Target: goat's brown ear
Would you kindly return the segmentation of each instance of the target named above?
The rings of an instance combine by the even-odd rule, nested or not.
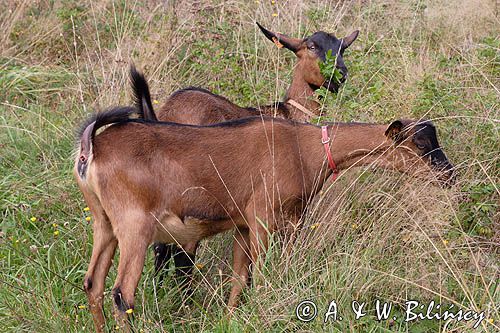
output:
[[[389,138],[398,143],[402,142],[404,138],[403,132],[403,128],[405,127],[404,123],[400,120],[395,120],[397,121],[392,122],[389,126],[385,132],[385,135]]]
[[[266,29],[257,22],[256,23],[262,32],[267,38],[273,42],[279,47],[284,47],[294,52],[298,51],[303,41],[302,39],[293,38],[282,34],[273,32]]]
[[[347,36],[342,39],[342,49],[346,49],[347,48],[357,39],[359,32],[359,30],[356,30]]]

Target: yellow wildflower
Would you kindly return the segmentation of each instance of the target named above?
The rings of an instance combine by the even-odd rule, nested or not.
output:
[[[91,221],[91,217],[90,216],[86,216],[88,217],[85,217],[85,219],[87,222]]]
[[[53,228],[57,228],[59,226],[55,223],[52,224]]]
[[[272,15],[273,17],[277,17],[278,15],[278,13],[273,13]]]
[[[319,226],[319,223],[316,223],[312,225],[311,224],[310,229],[314,230],[315,229]]]
[[[488,319],[488,322],[491,324],[495,323],[494,322],[494,320],[495,319],[492,318]]]
[[[59,231],[57,230],[53,232],[54,236],[58,236],[59,235]]]
[[[78,308],[80,309],[84,309],[87,307],[84,305],[79,305]]]
[[[37,218],[35,217],[31,217],[30,220],[32,222],[36,222],[37,220]]]
[[[157,100],[153,100],[153,104],[159,104],[159,101]]]
[[[132,314],[133,313],[133,309],[131,308],[125,311],[127,314]]]
[[[202,269],[204,266],[205,265],[201,263],[197,263],[196,266],[198,269]]]
[[[358,227],[359,226],[355,223],[354,223],[351,225],[352,229],[356,230]]]
[[[444,240],[442,241],[445,246],[447,246],[449,242],[448,240]]]
[[[86,207],[82,210],[84,211],[88,211],[91,209],[88,207]]]

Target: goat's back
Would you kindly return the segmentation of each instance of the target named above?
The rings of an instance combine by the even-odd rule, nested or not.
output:
[[[259,115],[259,112],[254,109],[248,108],[243,108],[231,102],[224,97],[214,94],[204,89],[191,87],[177,91],[170,96],[166,102],[158,112],[158,119],[162,121],[196,125],[206,125],[218,123],[230,120]]]
[[[178,90],[171,95],[166,102],[157,113],[157,116],[160,121],[196,125],[208,125],[255,116],[274,116],[285,119],[289,118],[289,111],[282,102],[275,105],[263,106],[258,109],[250,107],[241,107],[233,103],[226,98],[222,96],[214,94],[207,90],[200,88],[191,87],[184,89]]]
[[[280,201],[303,196],[304,163],[299,142],[304,132],[315,127],[310,125],[256,117],[213,126],[203,127],[166,123],[153,123],[131,122],[116,124],[106,129],[94,139],[93,163],[100,194],[113,197],[113,202],[121,202],[125,210],[136,204],[139,209],[161,214],[166,209],[181,217],[189,216],[201,219],[216,220],[238,215],[241,208],[247,206],[253,195],[258,194],[264,197],[266,192],[279,190]]]

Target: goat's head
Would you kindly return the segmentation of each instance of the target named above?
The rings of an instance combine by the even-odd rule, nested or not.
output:
[[[385,132],[386,137],[393,141],[393,146],[383,154],[384,158],[396,169],[423,178],[430,176],[445,185],[450,185],[455,181],[454,166],[450,163],[438,142],[436,130],[432,122],[428,121],[424,121],[416,122],[408,120],[396,120],[389,126]]]
[[[348,70],[343,60],[344,51],[353,43],[359,34],[358,29],[346,37],[339,39],[332,34],[321,31],[316,32],[310,36],[300,39],[294,38],[278,33],[273,32],[266,29],[257,23],[260,29],[266,37],[280,47],[282,46],[294,52],[298,58],[296,70],[311,87],[318,88],[323,86],[332,92],[337,92],[340,86],[346,79],[348,74]],[[318,62],[326,60],[326,54],[331,49],[331,55],[336,57],[336,66],[342,75],[340,79],[335,78],[327,79],[321,74]]]

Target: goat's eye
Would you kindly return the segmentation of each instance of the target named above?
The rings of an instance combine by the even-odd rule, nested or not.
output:
[[[424,150],[425,149],[425,145],[419,144],[417,144],[417,148],[421,150]]]
[[[309,45],[308,48],[310,50],[315,50],[316,49],[315,45]]]

